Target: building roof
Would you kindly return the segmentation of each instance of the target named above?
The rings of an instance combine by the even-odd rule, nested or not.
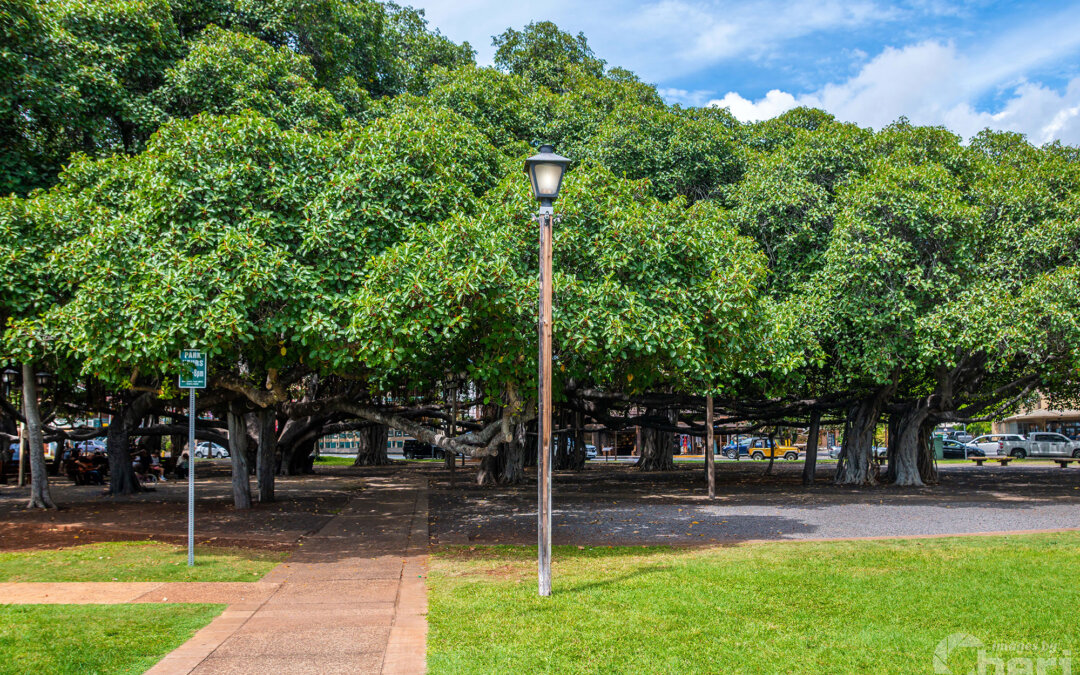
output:
[[[1009,422],[1016,422],[1040,419],[1058,419],[1067,417],[1080,419],[1080,410],[1063,410],[1037,409],[1006,418],[1004,421]]]

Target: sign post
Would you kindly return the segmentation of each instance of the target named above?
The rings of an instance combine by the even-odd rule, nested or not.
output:
[[[179,378],[179,388],[189,388],[188,479],[188,567],[194,566],[194,479],[195,457],[195,389],[200,388],[205,388],[207,373],[205,352],[193,349],[181,350],[180,357],[182,368],[182,373]]]

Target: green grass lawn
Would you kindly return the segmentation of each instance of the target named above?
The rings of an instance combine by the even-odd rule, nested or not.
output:
[[[444,550],[432,556],[429,575],[428,662],[431,673],[613,672],[618,673],[751,672],[932,673],[935,647],[950,635],[964,632],[986,643],[988,657],[1060,657],[1065,649],[1080,657],[1080,583],[1080,533],[848,542],[767,543],[694,550],[661,547],[597,548],[556,547],[553,558],[554,593],[550,598],[537,597],[535,548],[501,547]],[[976,648],[962,647],[947,659],[953,673],[966,673],[976,666]],[[1006,651],[1017,643],[1056,645],[1037,654]]]
[[[130,605],[0,605],[0,673],[39,673],[84,675],[94,673],[142,673],[221,613],[225,606],[212,604]]]
[[[110,542],[69,547],[57,550],[8,552],[0,553],[0,582],[55,582],[100,581],[141,582],[156,581],[257,581],[284,558],[287,553],[204,547],[196,547],[195,567],[188,568],[186,547],[156,542]]]
[[[317,466],[352,466],[355,460],[355,456],[320,455],[313,463]]]

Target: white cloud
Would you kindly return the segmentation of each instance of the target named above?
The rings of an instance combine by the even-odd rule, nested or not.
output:
[[[658,88],[657,92],[666,102],[680,104],[686,106],[696,107],[705,105],[716,93],[711,90],[689,90],[677,88]]]
[[[760,0],[754,3],[729,0],[558,0],[509,2],[493,0],[408,0],[404,3],[424,9],[431,25],[437,27],[452,39],[469,41],[476,50],[479,63],[490,63],[492,58],[491,37],[510,27],[519,28],[532,21],[552,20],[568,32],[584,31],[596,53],[612,64],[629,68],[647,80],[661,82],[690,74],[731,58],[763,58],[777,54],[784,43],[820,31],[854,28],[891,19],[897,14],[882,0]]]
[[[744,98],[735,92],[729,92],[721,99],[710,101],[709,106],[729,108],[732,114],[738,119],[745,122],[754,122],[772,118],[799,104],[795,97],[789,93],[774,89],[768,92],[765,97],[756,102]]]
[[[928,41],[899,49],[888,48],[863,66],[857,74],[844,82],[828,84],[814,92],[800,95],[774,90],[758,101],[749,100],[733,91],[707,105],[729,108],[737,118],[747,121],[767,119],[799,105],[821,108],[844,120],[879,129],[904,115],[917,124],[943,125],[967,139],[985,127],[1024,133],[1034,142],[1041,143],[1056,139],[1069,143],[1080,143],[1080,78],[1074,79],[1061,91],[1021,80],[1022,72],[1033,65],[1034,58],[1015,56],[1016,52],[1000,52],[1000,42],[973,56],[962,55],[953,44]],[[992,111],[977,111],[973,103],[982,93],[999,90],[1008,94],[1005,102]]]

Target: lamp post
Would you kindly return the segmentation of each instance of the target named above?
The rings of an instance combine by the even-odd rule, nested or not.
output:
[[[538,331],[539,335],[538,384],[538,568],[539,596],[551,596],[551,407],[552,325],[552,225],[554,217],[553,204],[559,193],[563,176],[570,160],[555,154],[553,145],[541,145],[538,153],[525,161],[525,170],[529,177],[534,196],[540,203],[538,218],[540,252]]]

